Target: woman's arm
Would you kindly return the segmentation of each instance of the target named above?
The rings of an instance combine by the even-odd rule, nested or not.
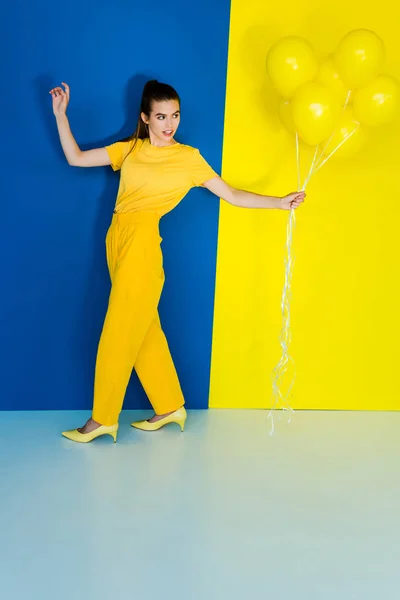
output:
[[[283,197],[267,196],[241,190],[234,188],[226,183],[221,177],[215,177],[203,183],[203,185],[217,196],[237,207],[248,208],[280,209],[287,210],[298,208],[304,202],[305,192],[295,192]]]
[[[56,118],[56,122],[61,144],[68,163],[70,166],[90,167],[110,165],[111,161],[109,156],[105,148],[98,148],[87,151],[81,151],[71,131],[66,111],[69,102],[70,94],[70,87],[64,82],[65,91],[60,87],[54,88],[49,92],[52,96],[53,102],[53,112]]]

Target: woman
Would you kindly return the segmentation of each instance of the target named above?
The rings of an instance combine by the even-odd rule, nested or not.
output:
[[[132,427],[153,432],[168,423],[178,423],[183,431],[186,419],[185,402],[166,339],[161,327],[157,309],[164,282],[163,260],[160,246],[159,223],[161,217],[173,209],[193,186],[204,186],[220,198],[238,207],[280,209],[288,210],[297,208],[304,202],[305,192],[292,193],[282,198],[259,195],[233,188],[217,175],[195,148],[177,142],[174,138],[180,122],[180,98],[171,86],[153,80],[146,83],[142,95],[141,108],[136,131],[130,138],[107,146],[81,152],[71,132],[66,114],[71,88],[65,83],[51,90],[53,108],[62,147],[68,162],[71,166],[90,167],[110,165],[115,170],[121,170],[120,183],[113,217],[106,239],[107,261],[112,284],[108,308],[99,344],[95,372],[94,399],[92,416],[83,427],[62,433],[65,437],[77,442],[89,442],[101,435],[110,434],[116,442],[119,416],[129,380],[134,367],[154,409],[155,415],[148,420],[132,423]]]

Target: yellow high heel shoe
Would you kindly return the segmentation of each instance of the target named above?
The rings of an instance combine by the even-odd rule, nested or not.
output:
[[[187,417],[187,413],[184,407],[181,408],[169,415],[155,422],[151,423],[148,421],[143,421],[135,422],[131,423],[131,426],[138,429],[146,431],[155,431],[166,425],[170,423],[176,423],[180,425],[182,433],[184,430],[184,428]]]
[[[81,433],[76,429],[63,432],[62,433],[63,436],[75,442],[84,443],[90,442],[94,439],[103,435],[111,435],[116,443],[117,437],[118,428],[118,424],[111,426],[101,426],[89,433]]]

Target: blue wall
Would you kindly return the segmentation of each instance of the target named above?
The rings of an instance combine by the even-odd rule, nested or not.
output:
[[[141,2],[129,0],[99,1],[73,0],[60,6],[48,0],[24,1],[8,5],[0,39],[4,76],[1,103],[3,126],[2,231],[1,357],[1,383],[0,409],[90,409],[92,402],[93,376],[97,346],[106,309],[109,287],[104,240],[116,197],[119,176],[109,168],[79,169],[67,165],[60,145],[48,90],[66,80],[71,87],[71,102],[68,113],[73,133],[82,149],[103,146],[133,132],[136,122],[140,95],[144,81],[154,77],[175,86],[182,97],[182,120],[177,140],[198,147],[213,167],[220,173],[222,145],[230,0],[192,2],[187,0]],[[194,189],[176,209],[161,220],[166,280],[160,312],[189,408],[206,408],[208,399],[219,200],[204,189]],[[134,373],[126,397],[125,408],[150,406]]]

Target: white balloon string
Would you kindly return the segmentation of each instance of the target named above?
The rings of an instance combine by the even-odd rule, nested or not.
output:
[[[324,160],[316,167],[315,172],[318,172],[335,153],[345,144],[358,129],[359,128],[359,124],[357,124],[357,127],[347,136],[338,144]]]
[[[314,155],[309,172],[301,189],[301,191],[305,191],[305,190],[314,171],[316,166],[318,150],[319,146],[317,144]]]
[[[346,99],[344,106],[344,110],[345,110],[349,102],[351,94],[351,90],[348,90],[347,96]]]
[[[296,375],[294,361],[289,352],[291,340],[291,319],[290,310],[291,290],[292,274],[294,259],[292,252],[292,245],[293,233],[296,221],[295,210],[291,208],[287,226],[286,254],[285,263],[285,278],[283,292],[281,301],[282,325],[280,337],[281,355],[281,359],[274,369],[272,376],[273,402],[268,417],[271,422],[270,436],[274,434],[275,428],[273,412],[277,409],[287,410],[293,412],[288,400],[291,394]],[[294,367],[294,372],[286,393],[283,393],[280,388],[283,379],[291,365]]]
[[[282,325],[280,335],[281,356],[280,360],[273,370],[272,377],[272,404],[268,416],[271,424],[270,431],[270,435],[274,434],[275,430],[274,411],[281,408],[282,412],[288,411],[292,414],[294,412],[288,400],[291,394],[296,378],[296,374],[295,363],[289,352],[291,340],[291,315],[290,308],[292,275],[295,258],[292,250],[293,234],[295,228],[296,220],[295,210],[291,208],[287,225],[286,246],[285,269],[285,275],[283,291],[281,301]],[[296,155],[297,171],[298,189],[300,192],[301,184],[300,159],[299,136],[296,132]],[[288,374],[291,365],[293,368],[293,373],[287,391],[284,393],[281,388],[284,377]],[[314,155],[314,164],[316,155]],[[288,422],[292,419],[289,417]]]
[[[292,247],[293,245],[293,233],[295,228],[296,220],[295,210],[291,208],[287,226],[285,268],[285,275],[283,291],[281,301],[282,324],[280,336],[281,356],[280,360],[273,370],[272,377],[272,386],[273,402],[268,417],[271,421],[270,436],[275,433],[274,411],[279,409],[283,412],[288,411],[292,414],[288,419],[289,424],[294,413],[289,401],[296,378],[296,369],[294,360],[290,354],[289,349],[292,338],[291,329],[291,307],[292,291],[291,287],[295,257]],[[300,152],[298,132],[296,133],[296,154],[298,190],[304,192],[314,170],[316,165],[318,150],[318,146],[316,147],[311,165],[307,176],[302,187],[301,183]],[[286,393],[281,390],[284,378],[288,373],[290,367],[293,367],[293,372]]]
[[[329,145],[333,137],[336,132],[336,130],[334,130],[331,135],[328,139],[323,148],[317,160],[317,167],[323,158],[325,154],[325,152]],[[345,112],[349,102],[351,94],[351,90],[349,90],[347,94],[345,102],[342,111],[342,115],[340,116],[343,116]]]

